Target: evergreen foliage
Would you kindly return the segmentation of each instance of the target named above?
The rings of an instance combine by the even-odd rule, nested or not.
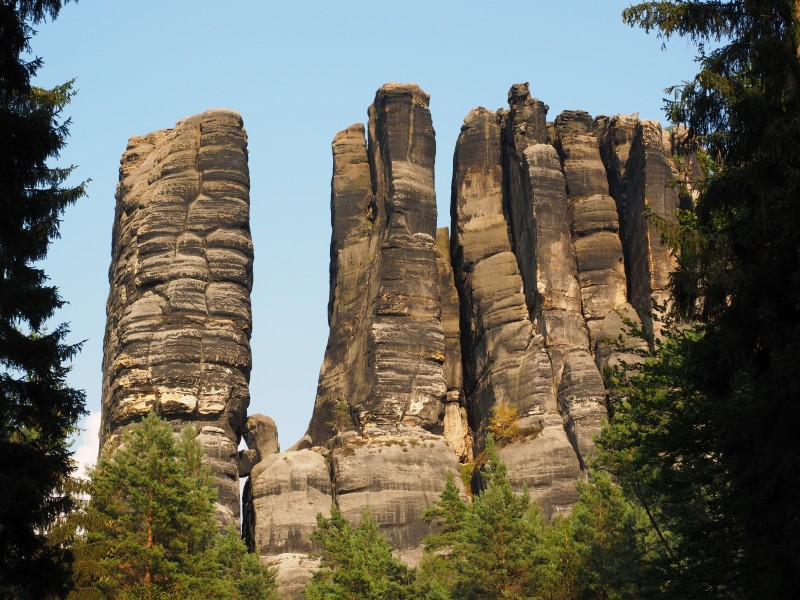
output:
[[[84,412],[84,393],[66,385],[68,366],[81,344],[66,344],[67,326],[61,324],[48,332],[46,323],[64,302],[36,262],[45,258],[49,244],[56,237],[63,210],[84,194],[84,185],[65,185],[72,169],[48,166],[64,147],[70,122],[61,115],[73,95],[72,81],[49,90],[33,87],[30,82],[42,65],[41,59],[26,60],[34,25],[47,18],[55,18],[64,3],[56,0],[22,1],[0,2],[0,417],[0,596],[7,598],[39,598],[61,592],[69,579],[70,554],[61,546],[47,544],[45,534],[59,516],[72,509],[74,501],[65,484],[73,466],[67,440]]]
[[[594,472],[588,482],[579,484],[579,499],[569,516],[546,523],[527,493],[514,494],[507,476],[505,466],[499,458],[493,440],[490,435],[486,443],[485,487],[470,506],[461,500],[454,480],[450,479],[437,502],[425,514],[425,520],[440,525],[439,532],[425,539],[425,550],[417,580],[419,595],[428,600],[530,598],[546,600],[632,600],[646,595],[649,583],[649,554],[655,543],[643,511],[625,499],[621,489],[606,475]]]
[[[624,458],[627,451],[643,498],[650,504],[653,522],[662,519],[675,539],[662,532],[671,567],[664,577],[684,597],[750,597],[795,598],[800,592],[800,513],[800,440],[795,427],[800,418],[800,379],[795,375],[800,359],[800,106],[800,4],[795,0],[760,0],[729,2],[691,0],[642,3],[625,10],[624,19],[667,38],[681,34],[698,44],[700,71],[691,81],[674,89],[678,96],[667,107],[674,121],[688,125],[689,139],[705,155],[706,171],[693,219],[683,219],[677,254],[680,266],[674,281],[677,308],[700,325],[682,337],[678,334],[646,370],[625,382],[630,394],[621,420],[612,422],[614,445]],[[655,463],[662,455],[670,468]]]
[[[550,542],[550,547],[558,549],[556,555],[562,558],[554,571],[577,593],[574,597],[619,600],[632,600],[647,594],[648,589],[649,569],[647,561],[655,542],[644,512],[626,500],[621,489],[602,471],[596,470],[591,473],[588,482],[579,484],[579,499],[568,518],[556,521],[550,529],[551,533],[563,533]]]
[[[489,434],[485,450],[487,461],[482,474],[487,486],[475,498],[470,511],[466,514],[460,534],[453,546],[452,553],[456,574],[452,598],[478,598],[515,599],[533,597],[543,560],[540,551],[544,523],[537,505],[531,501],[527,492],[521,495],[515,494],[508,479],[506,465],[499,459],[493,439]]]
[[[681,328],[667,320],[663,339],[654,339],[654,351],[641,351],[643,361],[606,372],[606,378],[613,392],[614,417],[598,441],[598,454],[595,466],[612,473],[620,483],[627,497],[644,511],[657,543],[648,561],[654,591],[676,597],[725,597],[735,589],[735,579],[730,575],[738,569],[744,532],[727,518],[730,511],[727,487],[730,477],[715,445],[720,433],[711,426],[695,427],[708,418],[701,413],[708,408],[705,397],[691,385],[686,356],[701,333],[691,328]]]
[[[519,495],[514,493],[508,479],[505,465],[499,458],[492,434],[487,437],[482,478],[485,486],[470,506],[462,501],[453,478],[449,478],[440,498],[424,515],[425,520],[440,525],[440,532],[425,539],[426,553],[421,563],[418,581],[421,596],[428,599],[443,598],[485,598],[489,599],[532,598],[538,593],[544,565],[546,561],[542,547],[545,525],[537,506],[526,493]]]
[[[445,487],[437,501],[423,513],[423,520],[436,526],[439,532],[427,536],[424,541],[425,552],[419,566],[417,585],[420,591],[420,596],[429,600],[449,598],[449,594],[455,583],[456,572],[451,556],[452,548],[458,540],[464,525],[464,521],[471,507],[462,500],[455,478],[452,473],[448,473]]]
[[[308,600],[401,600],[417,598],[414,584],[415,572],[392,555],[392,549],[380,533],[374,519],[368,511],[363,512],[359,526],[355,527],[350,524],[335,504],[331,509],[331,516],[328,520],[320,514],[317,515],[317,528],[312,534],[311,539],[320,549],[314,554],[321,559],[320,569],[314,574],[305,592]]]
[[[274,595],[274,576],[259,564],[258,557],[247,553],[246,546],[234,529],[222,536],[215,517],[214,502],[216,494],[209,471],[202,464],[202,452],[192,427],[185,427],[176,443],[171,425],[151,413],[139,424],[127,430],[118,449],[109,457],[101,458],[91,476],[91,498],[86,509],[76,520],[85,531],[76,542],[76,588],[70,598],[214,598],[269,599]]]

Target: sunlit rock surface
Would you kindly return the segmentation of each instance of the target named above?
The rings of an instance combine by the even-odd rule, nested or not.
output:
[[[238,444],[249,399],[252,265],[253,249],[249,228],[249,176],[247,160],[247,140],[240,115],[229,110],[213,110],[181,120],[175,127],[130,139],[121,161],[117,190],[104,352],[101,444],[109,442],[125,426],[153,410],[176,425],[194,424],[219,490],[219,510],[222,521],[236,523],[239,516]]]

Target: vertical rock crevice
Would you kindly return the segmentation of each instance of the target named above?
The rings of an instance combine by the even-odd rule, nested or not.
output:
[[[610,191],[616,202],[620,221],[620,234],[625,261],[629,300],[646,330],[659,334],[652,321],[653,302],[666,305],[669,300],[669,278],[676,265],[670,251],[661,241],[661,235],[651,214],[669,222],[675,222],[675,214],[681,207],[679,176],[672,154],[671,136],[656,121],[640,121],[637,116],[615,116],[607,122],[601,133],[602,156],[608,173]]]

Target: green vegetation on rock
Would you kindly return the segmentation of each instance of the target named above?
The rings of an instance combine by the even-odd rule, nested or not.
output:
[[[327,519],[317,514],[317,527],[311,538],[320,547],[316,554],[321,560],[321,565],[306,589],[306,595],[309,600],[331,600],[340,599],[363,600],[401,600],[415,598],[414,571],[393,556],[391,547],[379,532],[377,524],[369,511],[365,511],[358,526],[351,525],[335,505],[331,509],[331,517]]]

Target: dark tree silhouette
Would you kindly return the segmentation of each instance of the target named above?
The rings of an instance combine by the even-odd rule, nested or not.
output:
[[[37,263],[45,257],[49,244],[57,235],[63,210],[84,194],[84,185],[65,185],[72,168],[54,168],[47,163],[58,157],[68,134],[69,121],[61,115],[73,94],[71,81],[48,91],[31,86],[31,80],[42,65],[41,59],[26,60],[36,24],[58,15],[63,2],[51,0],[0,2],[0,596],[7,598],[40,598],[59,593],[68,580],[69,560],[66,550],[46,544],[46,531],[53,521],[72,507],[72,499],[62,486],[73,467],[67,439],[84,411],[84,393],[66,386],[67,365],[80,346],[64,342],[69,329],[63,324],[48,331],[47,322],[64,302]]]

